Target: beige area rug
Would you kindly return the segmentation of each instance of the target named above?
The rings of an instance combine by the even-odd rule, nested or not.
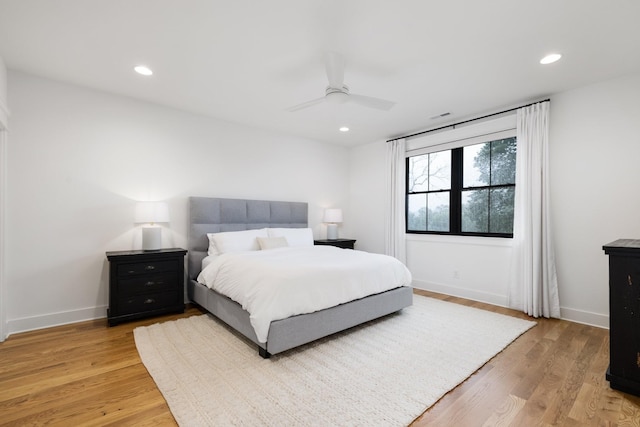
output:
[[[399,426],[409,424],[445,394],[468,377],[536,323],[415,295],[414,305],[384,318],[264,360],[257,354],[257,347],[234,333],[211,315],[201,315],[134,329],[135,341],[142,360],[165,398],[179,426],[223,426],[234,425],[257,426]]]

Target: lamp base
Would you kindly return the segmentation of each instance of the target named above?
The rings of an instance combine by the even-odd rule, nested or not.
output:
[[[327,239],[330,240],[334,240],[338,239],[338,228],[337,224],[333,223],[329,223],[328,225],[327,223]]]
[[[157,226],[148,226],[142,228],[142,249],[146,251],[150,251],[157,250],[161,249],[161,227]]]

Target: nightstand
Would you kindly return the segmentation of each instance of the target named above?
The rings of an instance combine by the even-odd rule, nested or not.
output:
[[[326,239],[314,240],[314,245],[328,245],[346,249],[353,249],[356,241],[355,239],[345,239],[342,238],[338,239]]]
[[[122,322],[155,315],[184,312],[184,257],[188,251],[180,248],[171,248],[154,251],[133,250],[129,251],[119,251],[105,252],[110,264],[109,271],[109,308],[107,314],[109,326],[112,326]]]

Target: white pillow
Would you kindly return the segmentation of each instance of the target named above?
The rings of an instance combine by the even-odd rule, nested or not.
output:
[[[314,246],[313,237],[313,233],[311,228],[268,228],[269,237],[285,237],[287,241],[289,246],[293,247],[306,246]]]
[[[261,250],[265,250],[272,249],[289,246],[286,237],[270,237],[266,238],[260,237],[256,237]]]
[[[208,253],[210,255],[217,255],[227,253],[251,251],[256,251],[260,249],[256,238],[259,237],[268,237],[267,229],[261,229],[247,230],[232,232],[208,233],[207,235],[210,243]]]
[[[215,255],[210,255],[203,258],[201,268],[202,271],[218,257]]]

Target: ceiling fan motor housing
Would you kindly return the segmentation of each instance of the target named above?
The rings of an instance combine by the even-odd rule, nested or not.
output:
[[[329,102],[337,104],[341,104],[347,101],[349,97],[349,90],[348,86],[344,85],[340,88],[336,88],[329,86],[326,88],[325,95],[325,99]]]

